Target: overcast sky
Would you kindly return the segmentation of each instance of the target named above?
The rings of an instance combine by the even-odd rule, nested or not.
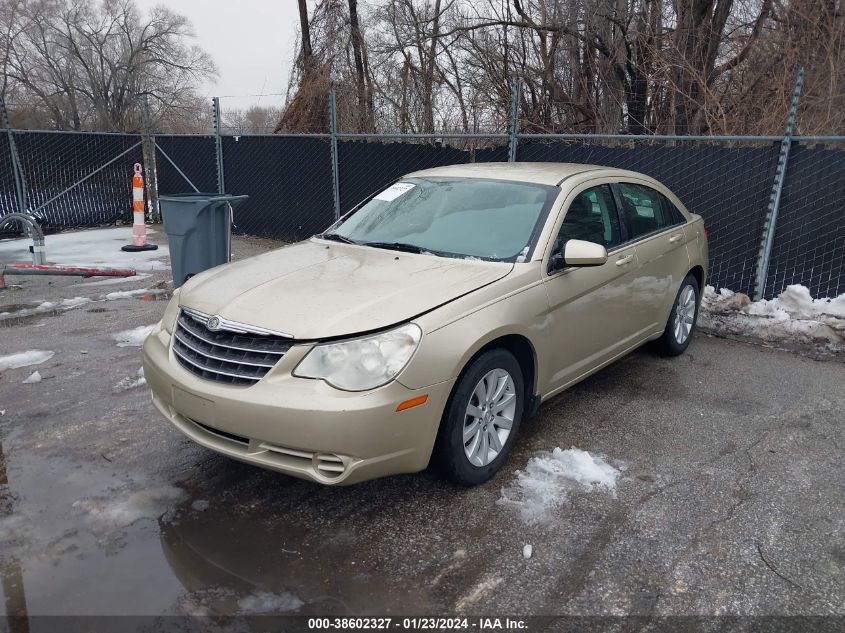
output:
[[[218,67],[219,77],[215,85],[207,85],[204,90],[209,99],[216,95],[221,97],[221,108],[244,108],[254,103],[265,105],[280,104],[283,97],[273,96],[258,97],[253,95],[284,92],[290,72],[298,22],[297,2],[293,0],[170,0],[165,3],[172,10],[188,17],[193,24],[197,44],[210,53]],[[161,0],[136,0],[143,11],[158,4],[162,4]]]

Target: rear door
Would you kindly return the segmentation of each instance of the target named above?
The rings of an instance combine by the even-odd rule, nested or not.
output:
[[[686,243],[688,238],[684,230],[685,218],[666,196],[643,182],[623,181],[613,185],[616,201],[622,213],[622,218],[627,230],[628,238],[635,247],[638,265],[633,274],[632,297],[630,304],[630,319],[640,335],[646,336],[663,330],[676,293],[690,266]]]

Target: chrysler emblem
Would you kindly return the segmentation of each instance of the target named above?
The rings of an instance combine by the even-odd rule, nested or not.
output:
[[[207,328],[212,331],[216,331],[220,329],[220,317],[215,315],[209,318],[207,322]]]

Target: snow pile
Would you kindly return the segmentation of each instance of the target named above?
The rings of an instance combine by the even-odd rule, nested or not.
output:
[[[573,447],[565,450],[556,447],[552,452],[533,457],[529,461],[524,471],[517,471],[515,481],[509,486],[503,489],[498,504],[516,507],[525,521],[531,523],[540,523],[550,519],[553,510],[566,502],[570,492],[583,492],[603,491],[615,496],[616,483],[621,471],[608,464],[602,457]]]
[[[752,302],[747,295],[722,288],[717,293],[712,286],[706,286],[703,297],[699,317],[699,326],[704,331],[716,334],[726,334],[757,338],[765,341],[817,346],[824,346],[833,351],[845,350],[845,294],[833,299],[813,299],[808,289],[801,285],[789,285],[777,298]]]
[[[127,252],[121,250],[121,246],[132,243],[132,228],[123,227],[76,231],[47,236],[45,240],[47,259],[58,264],[101,266],[117,268],[132,268],[143,271],[166,270],[170,267],[162,260],[170,255],[166,244],[160,244],[158,249],[153,251]],[[0,241],[0,262],[32,262],[32,255],[28,252],[33,240],[26,238]]]
[[[143,368],[140,368],[137,372],[135,376],[126,377],[119,381],[114,387],[114,392],[121,392],[145,385],[146,381]]]
[[[155,323],[154,325],[141,326],[128,330],[123,331],[113,335],[113,337],[119,347],[135,346],[140,347],[155,327]]]
[[[27,378],[22,382],[25,384],[35,384],[41,382],[42,378],[40,372],[36,370]]]
[[[96,530],[106,532],[124,528],[142,519],[156,519],[169,509],[173,502],[181,500],[184,496],[184,490],[167,485],[161,487],[142,490],[131,494],[122,500],[115,502],[112,498],[90,499],[83,499],[75,501],[72,505],[74,509],[85,512]]]
[[[54,356],[56,352],[41,350],[30,350],[6,356],[0,356],[0,371],[40,364],[48,360]]]
[[[305,603],[293,594],[286,592],[279,594],[275,594],[264,591],[258,591],[237,601],[238,607],[241,613],[246,614],[261,614],[282,613],[297,610]]]

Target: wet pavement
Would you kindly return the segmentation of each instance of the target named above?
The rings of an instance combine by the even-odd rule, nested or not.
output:
[[[117,345],[114,334],[158,321],[165,307],[167,272],[152,271],[149,277],[120,284],[96,285],[68,278],[7,278],[23,288],[0,292],[0,311],[24,315],[0,317],[0,355],[38,349],[56,352],[46,363],[0,371],[0,567],[3,613],[16,615],[79,614],[452,614],[463,613],[618,615],[845,614],[845,430],[845,365],[837,358],[824,361],[722,339],[698,336],[685,356],[670,361],[639,350],[548,403],[527,424],[505,470],[484,487],[456,488],[429,472],[395,477],[344,488],[327,488],[228,460],[190,442],[159,417],[137,377],[141,348]],[[533,456],[571,445],[603,457],[622,471],[615,491],[570,490],[544,521],[532,522],[499,498]],[[271,247],[267,241],[234,239],[237,257]],[[91,303],[30,313],[40,305],[78,297],[92,298]],[[132,297],[104,299],[111,291],[143,290]],[[22,383],[36,369],[42,381]],[[533,557],[523,558],[523,545],[533,545]]]

